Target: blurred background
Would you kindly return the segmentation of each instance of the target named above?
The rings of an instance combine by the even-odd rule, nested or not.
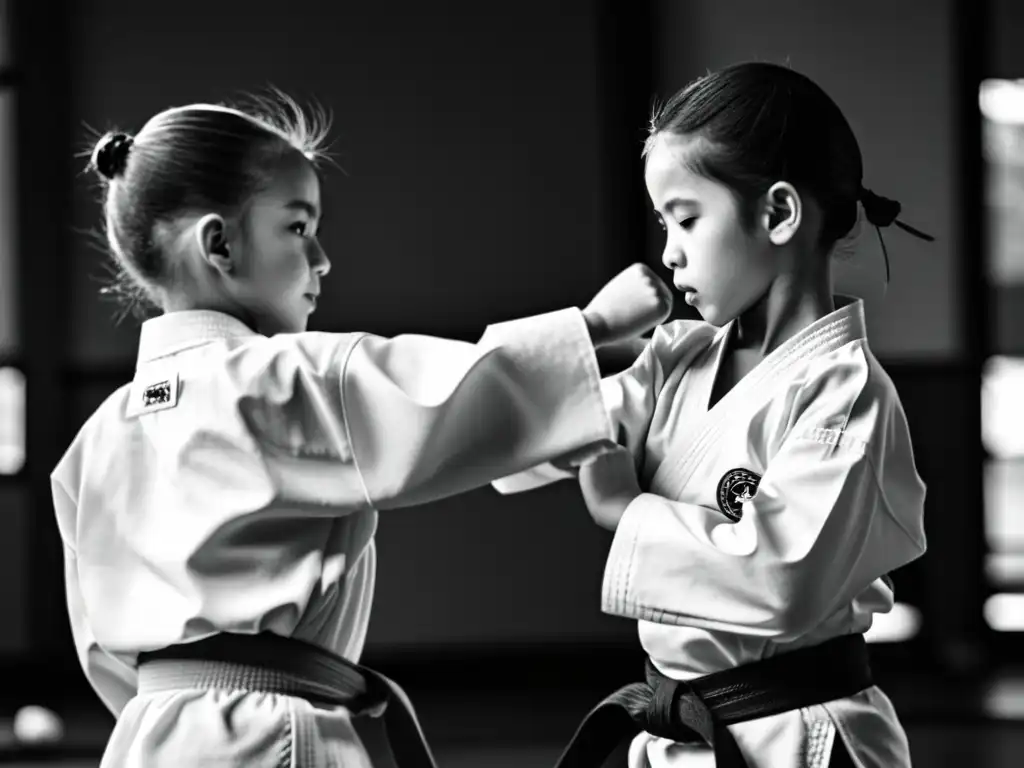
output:
[[[113,721],[89,689],[75,659],[66,617],[62,558],[50,498],[49,472],[92,409],[132,376],[139,324],[99,294],[106,262],[87,234],[100,225],[97,191],[82,172],[93,129],[136,131],[155,112],[172,105],[228,99],[272,84],[302,100],[315,99],[335,113],[334,149],[342,169],[326,181],[324,243],[335,264],[313,325],[317,330],[415,331],[475,340],[487,323],[585,302],[604,281],[633,260],[659,265],[661,237],[647,211],[640,152],[651,105],[707,70],[750,58],[789,64],[822,84],[844,110],[864,150],[866,186],[903,203],[905,221],[937,237],[933,245],[887,230],[893,277],[886,291],[878,240],[869,229],[839,271],[839,289],[866,299],[871,344],[901,392],[927,486],[928,555],[896,574],[898,605],[870,633],[877,673],[909,728],[916,766],[1020,766],[1024,762],[1024,91],[1024,4],[1014,0],[862,0],[858,3],[742,0],[683,0],[370,3],[183,0],[160,6],[127,0],[0,0],[0,715],[33,703],[55,709],[65,720],[65,741],[49,748],[0,750],[0,761],[95,766]],[[548,766],[587,709],[614,686],[635,679],[643,667],[633,622],[599,613],[600,576],[610,536],[591,524],[573,484],[504,499],[489,489],[381,517],[377,598],[365,660],[407,684],[445,766]]]

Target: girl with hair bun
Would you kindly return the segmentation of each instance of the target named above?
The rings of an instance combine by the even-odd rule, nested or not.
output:
[[[477,344],[413,335],[386,339],[364,333],[315,333],[305,330],[331,265],[317,238],[322,211],[317,169],[324,127],[288,101],[268,114],[199,103],[154,115],[136,135],[110,133],[97,144],[90,164],[105,181],[104,221],[122,295],[154,305],[161,313],[142,324],[135,378],[110,396],[89,418],[52,474],[53,496],[65,557],[68,608],[77,655],[92,686],[118,719],[101,765],[179,768],[193,765],[369,768],[374,762],[354,728],[352,718],[382,715],[400,768],[424,768],[434,763],[410,704],[397,684],[360,665],[373,596],[378,512],[449,497],[570,451],[612,440],[594,347],[633,338],[663,320],[671,309],[671,293],[646,267],[633,266],[611,280],[584,310],[569,309],[489,326]]]
[[[638,621],[640,642],[649,656],[645,681],[615,692],[588,716],[559,763],[559,768],[597,768],[621,742],[630,740],[630,768],[670,768],[704,765],[697,754],[712,749],[717,768],[909,767],[907,738],[889,699],[873,682],[863,634],[895,603],[890,573],[924,554],[924,485],[916,472],[909,430],[897,391],[868,346],[862,301],[834,295],[830,259],[837,243],[856,234],[861,211],[876,228],[895,224],[912,234],[931,239],[899,221],[900,205],[865,189],[860,148],[841,110],[813,81],[791,69],[766,63],[740,63],[689,84],[654,113],[645,150],[647,191],[666,237],[663,259],[677,289],[704,319],[663,324],[631,368],[602,382],[620,446],[595,458],[572,456],[495,483],[502,492],[521,491],[574,474],[593,519],[615,532],[603,580],[602,610]]]

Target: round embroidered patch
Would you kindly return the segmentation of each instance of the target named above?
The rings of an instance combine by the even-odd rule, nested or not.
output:
[[[742,506],[744,502],[752,499],[757,490],[761,476],[749,470],[738,468],[729,471],[723,476],[718,485],[717,499],[720,510],[733,522],[739,522],[742,517]]]

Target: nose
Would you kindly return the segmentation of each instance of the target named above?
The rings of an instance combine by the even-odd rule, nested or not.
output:
[[[683,267],[687,263],[681,248],[674,247],[670,241],[666,246],[662,256],[662,262],[667,269],[672,270]]]
[[[314,241],[314,246],[310,260],[310,264],[313,271],[321,277],[327,276],[331,268],[331,262],[319,242]]]

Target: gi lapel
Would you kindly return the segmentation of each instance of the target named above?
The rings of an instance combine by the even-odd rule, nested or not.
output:
[[[857,338],[863,338],[865,334],[861,301],[849,302],[789,339],[766,357],[711,408],[703,412],[691,426],[691,439],[685,441],[682,449],[674,458],[667,456],[655,472],[650,485],[651,491],[670,499],[679,499],[705,452],[729,426],[740,420],[749,418],[749,414],[774,396],[780,384],[786,382],[795,368],[805,365],[809,359],[836,350]],[[704,372],[713,380],[715,371]],[[699,391],[703,396],[704,386]]]

